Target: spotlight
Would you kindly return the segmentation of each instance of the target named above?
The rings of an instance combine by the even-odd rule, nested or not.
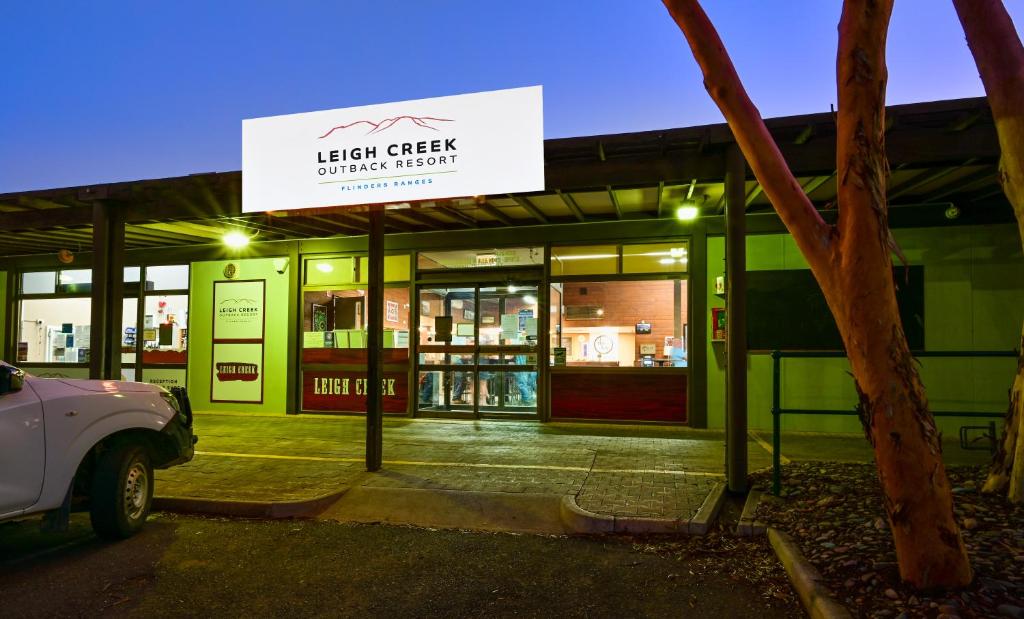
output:
[[[234,249],[240,249],[246,247],[249,243],[250,237],[239,231],[230,231],[223,235],[222,240],[227,247]]]
[[[676,212],[677,218],[682,221],[691,221],[695,219],[699,216],[699,211],[698,207],[691,205],[683,205],[678,208]]]
[[[948,208],[945,210],[944,214],[947,219],[952,220],[958,219],[961,213],[960,210],[956,205],[950,204]]]

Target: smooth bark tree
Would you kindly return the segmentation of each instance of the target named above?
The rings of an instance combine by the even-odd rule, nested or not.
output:
[[[983,83],[995,123],[1001,151],[999,180],[1016,216],[1024,248],[1024,48],[1012,21],[1001,0],[953,0],[954,4]],[[1022,326],[1017,372],[1010,390],[1010,402],[1001,443],[992,463],[989,476],[983,488],[987,492],[1006,492],[1011,503],[1024,503],[1024,326]]]
[[[893,240],[887,222],[886,182],[888,174],[885,144],[886,37],[893,0],[845,0],[840,22],[837,61],[837,224],[827,225],[798,183],[744,88],[718,34],[697,0],[662,0],[684,35],[703,73],[705,87],[722,112],[754,174],[811,267],[840,330],[859,395],[861,420],[874,451],[902,579],[919,588],[964,586],[972,580],[972,571],[953,511],[953,497],[941,454],[941,438],[933,419],[915,361],[910,352],[898,313],[892,267]]]

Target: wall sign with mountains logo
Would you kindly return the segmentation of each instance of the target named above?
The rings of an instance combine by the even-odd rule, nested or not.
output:
[[[243,120],[243,212],[248,212],[391,203],[544,190],[542,88],[536,86],[522,88]]]
[[[235,280],[214,282],[211,402],[250,403],[262,403],[264,378],[265,302],[266,281],[262,280]]]

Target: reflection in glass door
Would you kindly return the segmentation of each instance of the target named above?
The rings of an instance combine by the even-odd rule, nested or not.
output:
[[[425,415],[486,416],[537,415],[537,351],[539,311],[536,285],[512,285],[490,286],[461,287],[424,286],[418,290],[418,308],[420,313],[418,369],[418,412]]]

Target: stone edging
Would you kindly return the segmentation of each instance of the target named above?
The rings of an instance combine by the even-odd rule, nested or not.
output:
[[[770,526],[767,530],[769,542],[783,566],[792,585],[797,592],[801,602],[812,619],[852,619],[852,615],[830,595],[819,573],[802,554],[797,545],[789,535]]]
[[[347,492],[348,487],[315,498],[292,501],[247,501],[208,499],[191,497],[153,497],[152,509],[179,513],[213,515],[248,518],[265,519],[311,518],[317,515]]]
[[[675,519],[619,516],[598,514],[579,507],[574,495],[564,495],[561,502],[560,513],[562,521],[568,531],[587,534],[614,533],[685,533],[697,535],[706,534],[724,502],[725,484],[718,483],[710,492],[696,515],[690,519]]]
[[[765,534],[767,528],[764,522],[755,521],[756,509],[763,494],[762,490],[752,489],[747,495],[741,515],[737,526],[736,535],[742,537],[759,536]]]

